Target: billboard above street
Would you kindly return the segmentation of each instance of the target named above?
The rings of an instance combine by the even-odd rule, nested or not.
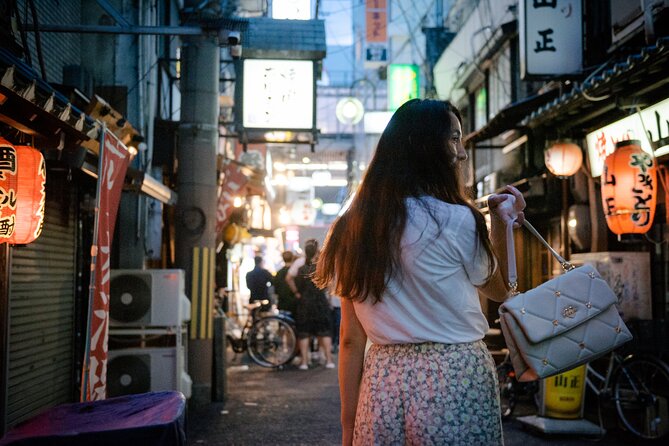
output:
[[[246,59],[243,66],[243,127],[247,128],[284,130],[289,129],[312,129],[314,125],[314,70],[313,61],[298,60]]]

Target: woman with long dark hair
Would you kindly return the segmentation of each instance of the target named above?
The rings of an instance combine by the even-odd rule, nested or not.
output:
[[[493,195],[488,201],[492,216],[492,233],[489,237],[484,217],[468,200],[465,191],[461,164],[467,157],[462,141],[461,115],[450,102],[418,99],[405,103],[396,111],[382,135],[361,185],[346,212],[333,224],[318,262],[315,283],[342,297],[342,315],[339,366],[343,444],[480,444],[491,445],[503,443],[494,362],[483,341],[488,325],[480,306],[478,292],[495,301],[503,301],[507,295],[505,225],[510,213],[521,223],[525,204],[521,193],[508,185],[507,194]],[[365,357],[365,347],[368,339],[373,343]]]

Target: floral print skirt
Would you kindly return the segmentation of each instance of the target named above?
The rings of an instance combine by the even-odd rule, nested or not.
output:
[[[483,341],[454,344],[428,343],[414,344],[372,345],[365,359],[355,424],[353,444],[358,445],[481,445],[490,446],[503,444],[501,418],[494,361]]]

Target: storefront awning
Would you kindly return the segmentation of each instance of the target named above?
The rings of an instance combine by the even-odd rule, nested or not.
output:
[[[505,131],[517,128],[517,124],[533,110],[542,105],[552,100],[558,96],[558,89],[554,88],[544,93],[535,95],[516,102],[508,106],[502,110],[482,128],[466,136],[465,141],[472,144],[495,137]]]
[[[33,69],[4,48],[0,48],[0,121],[11,127],[35,138],[34,144],[37,148],[52,152],[65,151],[67,159],[78,159],[76,167],[97,178],[97,140],[101,124],[71,103],[68,98],[42,79]],[[132,188],[166,204],[176,204],[176,193],[151,177],[135,169],[129,168],[126,180]]]
[[[16,129],[37,139],[42,147],[56,148],[60,149],[76,147],[83,142],[89,140],[89,132],[94,131],[94,120],[72,104],[66,97],[57,91],[46,82],[30,67],[4,48],[0,48],[0,121]]]
[[[637,53],[630,55],[621,61],[612,61],[594,75],[579,84],[574,85],[572,89],[531,112],[522,121],[527,127],[538,127],[549,123],[553,127],[566,126],[586,130],[596,121],[611,121],[623,117],[629,112],[625,109],[633,108],[637,105],[642,107],[657,100],[656,93],[660,90],[666,90],[669,85],[667,73],[669,69],[669,36],[658,39],[655,45],[644,47]]]

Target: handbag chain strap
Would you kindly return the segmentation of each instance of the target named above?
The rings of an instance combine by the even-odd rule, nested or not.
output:
[[[508,273],[510,292],[510,296],[518,294],[517,267],[516,263],[514,237],[513,232],[513,223],[512,221],[507,224],[506,230],[507,248]],[[563,258],[558,252],[553,249],[534,227],[530,224],[528,220],[524,220],[523,224],[543,245],[547,247],[550,252],[560,264],[564,271],[569,271],[575,268],[575,266]]]

